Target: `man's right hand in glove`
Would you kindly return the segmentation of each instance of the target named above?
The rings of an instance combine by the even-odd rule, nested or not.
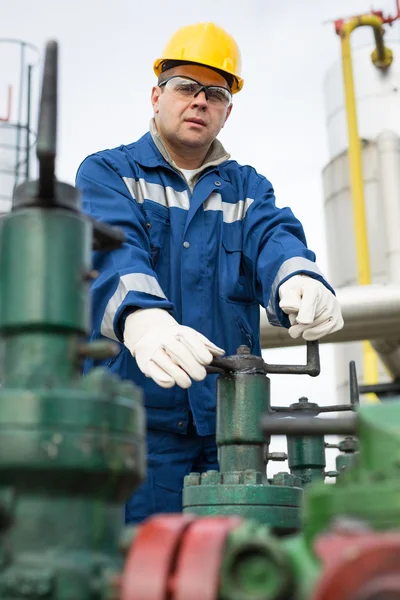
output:
[[[189,327],[180,325],[166,310],[155,308],[149,309],[139,309],[128,315],[125,322],[124,335],[124,344],[135,358],[139,368],[146,376],[152,378],[160,387],[168,388],[177,385],[183,388],[189,388],[193,380],[200,381],[206,377],[206,365],[210,364],[215,356],[221,356],[226,352],[209,341],[206,337]]]

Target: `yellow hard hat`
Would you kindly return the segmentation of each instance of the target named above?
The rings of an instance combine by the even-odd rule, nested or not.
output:
[[[240,92],[244,82],[241,78],[241,58],[240,51],[234,39],[224,29],[210,22],[190,25],[182,27],[172,35],[165,48],[162,57],[155,61],[153,68],[158,78],[161,73],[163,63],[167,61],[173,61],[192,62],[225,72],[233,77],[232,93]]]

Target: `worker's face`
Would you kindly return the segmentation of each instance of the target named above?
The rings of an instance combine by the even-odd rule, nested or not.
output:
[[[161,136],[172,145],[178,143],[184,146],[208,148],[221,130],[230,114],[232,109],[232,104],[219,103],[207,100],[204,90],[195,97],[185,97],[164,86],[155,86],[152,91],[152,100],[157,128]],[[218,73],[206,67],[195,65],[184,65],[171,69],[167,73],[169,78],[173,76],[188,77],[204,85],[220,86],[229,89],[226,80]]]

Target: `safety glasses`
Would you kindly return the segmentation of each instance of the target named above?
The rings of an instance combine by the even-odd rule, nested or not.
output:
[[[232,102],[232,93],[226,88],[221,86],[207,85],[202,84],[193,79],[179,76],[174,76],[159,84],[159,88],[163,86],[174,94],[186,98],[197,97],[202,92],[204,92],[207,101],[213,104],[223,106],[229,106]]]

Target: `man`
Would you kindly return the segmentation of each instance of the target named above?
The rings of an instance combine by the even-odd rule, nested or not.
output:
[[[248,166],[237,165],[216,138],[232,112],[232,95],[242,90],[240,53],[232,37],[211,22],[184,27],[174,34],[154,68],[158,81],[151,94],[154,115],[149,132],[133,144],[93,154],[82,163],[77,174],[77,185],[82,191],[84,209],[96,218],[124,229],[127,240],[122,248],[109,253],[94,253],[94,267],[101,273],[92,288],[93,304],[93,338],[108,337],[120,343],[120,353],[107,366],[123,378],[130,379],[144,389],[148,424],[148,479],[126,505],[126,522],[139,522],[154,512],[179,512],[184,475],[218,468],[215,438],[215,376],[207,376],[205,367],[216,356],[234,354],[241,344],[250,346],[252,353],[260,354],[259,325],[259,305],[266,307],[271,323],[288,327],[291,336],[314,340],[343,326],[339,304],[315,263],[315,256],[307,247],[302,227],[288,208],[276,209],[273,189],[269,181]]]

